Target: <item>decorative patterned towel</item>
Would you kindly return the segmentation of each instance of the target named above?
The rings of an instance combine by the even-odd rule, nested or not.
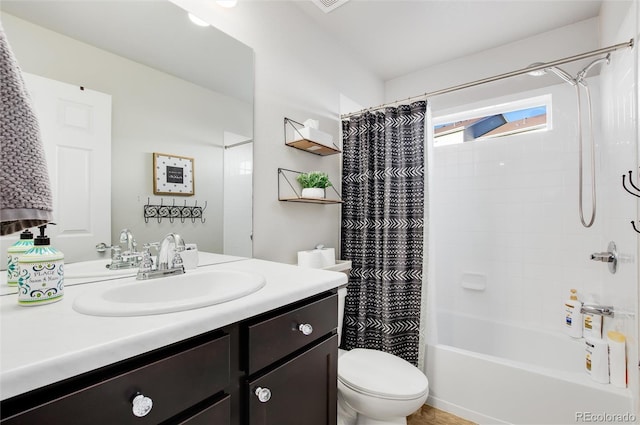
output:
[[[45,156],[38,123],[25,86],[19,66],[9,45],[2,27],[0,25],[0,235],[6,235],[50,222],[53,218],[52,207],[52,198]]]

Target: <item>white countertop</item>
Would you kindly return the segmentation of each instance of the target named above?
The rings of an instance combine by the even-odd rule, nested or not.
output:
[[[64,298],[58,303],[31,307],[18,306],[16,294],[0,295],[0,399],[5,399],[157,348],[228,325],[345,284],[348,280],[344,273],[314,269],[306,269],[295,266],[261,260],[222,256],[208,257],[209,261],[199,262],[210,264],[202,267],[250,272],[260,274],[266,278],[267,284],[257,292],[239,299],[207,307],[181,312],[135,317],[100,317],[81,314],[72,309],[73,300],[86,289],[99,286],[118,285],[119,279],[70,286],[66,284]]]

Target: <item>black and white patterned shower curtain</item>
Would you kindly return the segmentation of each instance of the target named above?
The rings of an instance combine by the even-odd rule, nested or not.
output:
[[[425,141],[426,100],[393,108],[387,108],[380,112],[369,112],[343,121],[342,227],[341,250],[344,259],[353,261],[345,306],[342,345],[345,349],[370,348],[392,353],[416,365],[418,361],[422,274],[423,270]]]

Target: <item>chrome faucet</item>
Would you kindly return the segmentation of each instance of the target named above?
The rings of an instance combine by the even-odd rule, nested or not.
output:
[[[137,244],[130,230],[125,228],[121,231],[119,239],[120,244],[126,244],[126,248],[125,253],[136,253]]]
[[[142,258],[142,253],[136,252],[137,244],[132,232],[128,229],[122,229],[119,238],[119,244],[115,244],[111,246],[107,246],[105,243],[101,243],[95,246],[98,252],[103,252],[107,249],[111,249],[111,263],[106,266],[108,269],[115,270],[138,267]],[[125,249],[123,252],[121,244],[124,244]]]
[[[580,312],[583,314],[594,314],[602,316],[610,317],[614,317],[614,306],[603,306],[591,304],[584,304],[581,308]]]
[[[175,233],[169,233],[161,241],[156,265],[154,266],[150,253],[150,247],[153,245],[145,245],[137,276],[137,280],[143,280],[166,276],[175,275],[184,273],[183,261],[180,252],[185,251],[185,243],[181,236]],[[174,251],[172,258],[170,258],[172,249]]]

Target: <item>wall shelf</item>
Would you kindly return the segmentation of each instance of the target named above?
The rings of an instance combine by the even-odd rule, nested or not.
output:
[[[325,190],[332,190],[338,198],[309,198],[301,196],[301,191],[295,188],[299,186],[296,181],[296,176],[303,173],[301,172],[282,168],[278,168],[278,200],[285,202],[311,203],[318,204],[339,204],[343,202],[340,195],[333,185]],[[292,182],[296,182],[295,186]]]
[[[285,117],[284,119],[285,139],[285,145],[299,149],[312,154],[323,156],[335,155],[341,153],[341,150],[334,144],[331,136],[316,129],[306,127],[302,124],[298,122]]]

